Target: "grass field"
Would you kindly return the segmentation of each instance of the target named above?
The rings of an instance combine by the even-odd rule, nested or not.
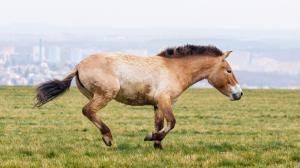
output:
[[[111,129],[114,137],[113,146],[109,148],[104,145],[97,128],[82,115],[81,109],[87,100],[74,88],[63,96],[39,109],[33,108],[34,98],[34,89],[30,87],[0,87],[0,167],[117,167],[248,167],[300,167],[300,91],[280,90],[245,90],[243,99],[233,103],[213,89],[191,89],[181,96],[174,107],[174,112],[177,119],[177,124],[175,128],[166,138],[163,143],[165,150],[155,150],[152,143],[143,141],[145,134],[153,131],[153,108],[148,106],[134,107],[112,102],[103,110],[98,113]]]

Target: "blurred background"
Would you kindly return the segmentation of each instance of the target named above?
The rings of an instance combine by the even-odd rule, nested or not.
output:
[[[147,1],[133,0],[122,1],[82,0],[75,1],[67,0],[28,0],[24,1],[12,0],[0,0],[0,85],[35,85],[46,80],[54,78],[61,78],[81,60],[88,55],[97,52],[121,52],[137,54],[144,56],[152,55],[167,47],[189,44],[205,45],[212,44],[223,50],[234,50],[229,60],[243,88],[279,88],[300,89],[300,82],[300,1],[296,0],[249,0],[245,1],[233,0],[222,1],[216,0],[187,0],[183,1],[173,0],[166,0],[162,1],[156,0]],[[201,82],[194,85],[198,87],[208,87],[207,82]]]

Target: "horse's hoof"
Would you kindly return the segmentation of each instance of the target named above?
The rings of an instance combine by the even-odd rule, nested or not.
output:
[[[112,139],[109,137],[104,135],[102,138],[103,142],[108,146],[111,146],[112,144]]]
[[[162,150],[163,148],[161,144],[161,142],[154,142],[154,147],[155,149],[159,149]]]
[[[147,135],[146,135],[144,139],[144,141],[155,141],[153,140],[161,141],[164,137],[165,135],[162,133],[151,133]]]
[[[144,139],[144,141],[152,141],[153,139],[153,133],[149,133],[151,134],[147,134]]]

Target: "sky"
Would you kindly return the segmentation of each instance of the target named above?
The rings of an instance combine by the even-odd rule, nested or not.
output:
[[[58,26],[95,27],[132,28],[147,28],[156,27],[179,28],[200,28],[233,29],[270,29],[274,30],[281,29],[300,29],[300,0],[203,0],[142,0],[63,0],[0,0],[0,26],[5,26],[15,24],[44,24]]]

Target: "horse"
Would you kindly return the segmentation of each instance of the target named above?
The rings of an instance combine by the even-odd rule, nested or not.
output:
[[[148,56],[142,56],[120,53],[100,53],[92,54],[81,61],[75,67],[64,79],[60,80],[56,79],[44,82],[36,88],[36,102],[35,106],[40,107],[46,103],[63,94],[70,87],[72,79],[76,77],[76,84],[79,90],[89,101],[82,109],[83,115],[89,119],[99,130],[102,136],[102,140],[107,146],[111,146],[113,138],[110,129],[101,119],[96,117],[96,112],[103,108],[112,100],[129,105],[137,106],[150,105],[154,107],[155,131],[146,135],[144,141],[154,141],[154,148],[158,149],[162,149],[161,142],[170,131],[175,127],[176,121],[175,117],[173,113],[172,106],[180,95],[188,88],[195,83],[204,79],[211,85],[231,100],[240,100],[243,94],[242,90],[229,64],[226,59],[232,51],[227,51],[223,52],[215,46],[210,45],[204,46],[187,44],[189,45],[167,48],[156,55]]]

